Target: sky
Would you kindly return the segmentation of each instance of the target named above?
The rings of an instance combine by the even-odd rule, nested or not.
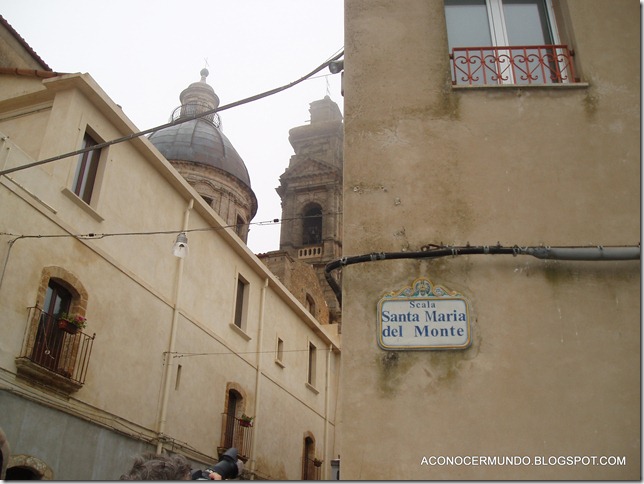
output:
[[[0,13],[53,71],[65,73],[88,73],[139,129],[144,130],[167,123],[173,110],[180,105],[179,94],[190,84],[200,80],[200,72],[205,66],[209,71],[207,82],[214,88],[222,106],[286,85],[303,77],[343,49],[343,0],[51,0],[0,0]],[[250,228],[248,245],[253,252],[260,253],[279,249],[279,224],[263,223],[281,218],[280,200],[275,190],[294,152],[288,140],[289,129],[310,123],[309,104],[328,95],[343,110],[339,74],[333,75],[326,68],[311,79],[272,96],[220,112],[223,132],[246,163],[259,208]]]

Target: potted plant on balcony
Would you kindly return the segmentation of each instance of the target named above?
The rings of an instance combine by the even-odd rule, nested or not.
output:
[[[85,328],[87,324],[87,320],[85,317],[78,315],[72,315],[68,313],[62,312],[58,317],[58,328],[70,334],[75,334],[79,330]]]
[[[242,413],[242,415],[239,420],[239,424],[243,427],[252,427],[253,423],[254,417],[249,416],[244,413]]]
[[[322,465],[323,461],[323,460],[320,459],[316,457],[316,458],[313,459],[313,463],[315,467],[320,467]]]

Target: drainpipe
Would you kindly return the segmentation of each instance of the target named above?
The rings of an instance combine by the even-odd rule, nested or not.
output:
[[[168,349],[164,356],[164,366],[165,364],[162,399],[157,420],[157,426],[158,440],[156,452],[159,454],[163,451],[163,437],[167,416],[167,409],[170,391],[173,366],[173,355],[175,347],[178,322],[180,311],[180,306],[179,302],[180,298],[183,274],[184,262],[184,258],[178,258],[176,280],[174,298],[174,305],[171,324],[171,331]],[[195,200],[191,198],[184,213],[184,217],[182,231],[186,231],[188,227],[189,216]]]
[[[328,456],[330,455],[328,447],[329,423],[329,415],[330,397],[329,393],[330,383],[330,373],[332,349],[332,345],[329,344],[327,355],[326,368],[325,391],[325,406],[324,413],[325,417],[324,436],[324,454],[323,459],[328,465]],[[322,480],[327,480],[327,468],[326,464],[323,468]]]
[[[256,352],[256,374],[255,385],[254,416],[257,417],[260,405],[260,392],[261,376],[262,340],[265,311],[266,292],[269,285],[269,280],[267,277],[261,290],[260,299],[259,315],[257,339]],[[250,467],[251,479],[254,479],[256,468],[256,451],[258,439],[255,433],[251,448],[251,465]],[[257,431],[257,425],[255,425],[255,431]]]

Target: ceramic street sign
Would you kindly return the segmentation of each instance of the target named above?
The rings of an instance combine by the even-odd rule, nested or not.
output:
[[[380,347],[387,350],[428,350],[465,349],[471,344],[469,305],[461,294],[449,290],[442,286],[434,286],[428,279],[420,278],[414,281],[412,286],[384,295],[378,303],[378,342]]]

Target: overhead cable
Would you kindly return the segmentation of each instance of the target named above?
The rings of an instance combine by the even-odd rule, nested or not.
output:
[[[290,88],[308,79],[328,66],[332,62],[344,55],[343,49],[337,54],[304,76],[286,85],[222,106],[206,111],[189,116],[179,118],[171,122],[118,138],[111,141],[96,144],[96,145],[31,163],[7,169],[0,171],[0,176],[4,175],[49,163],[73,156],[79,155],[90,151],[99,150],[108,146],[131,140],[160,130],[210,115],[273,95]]]

